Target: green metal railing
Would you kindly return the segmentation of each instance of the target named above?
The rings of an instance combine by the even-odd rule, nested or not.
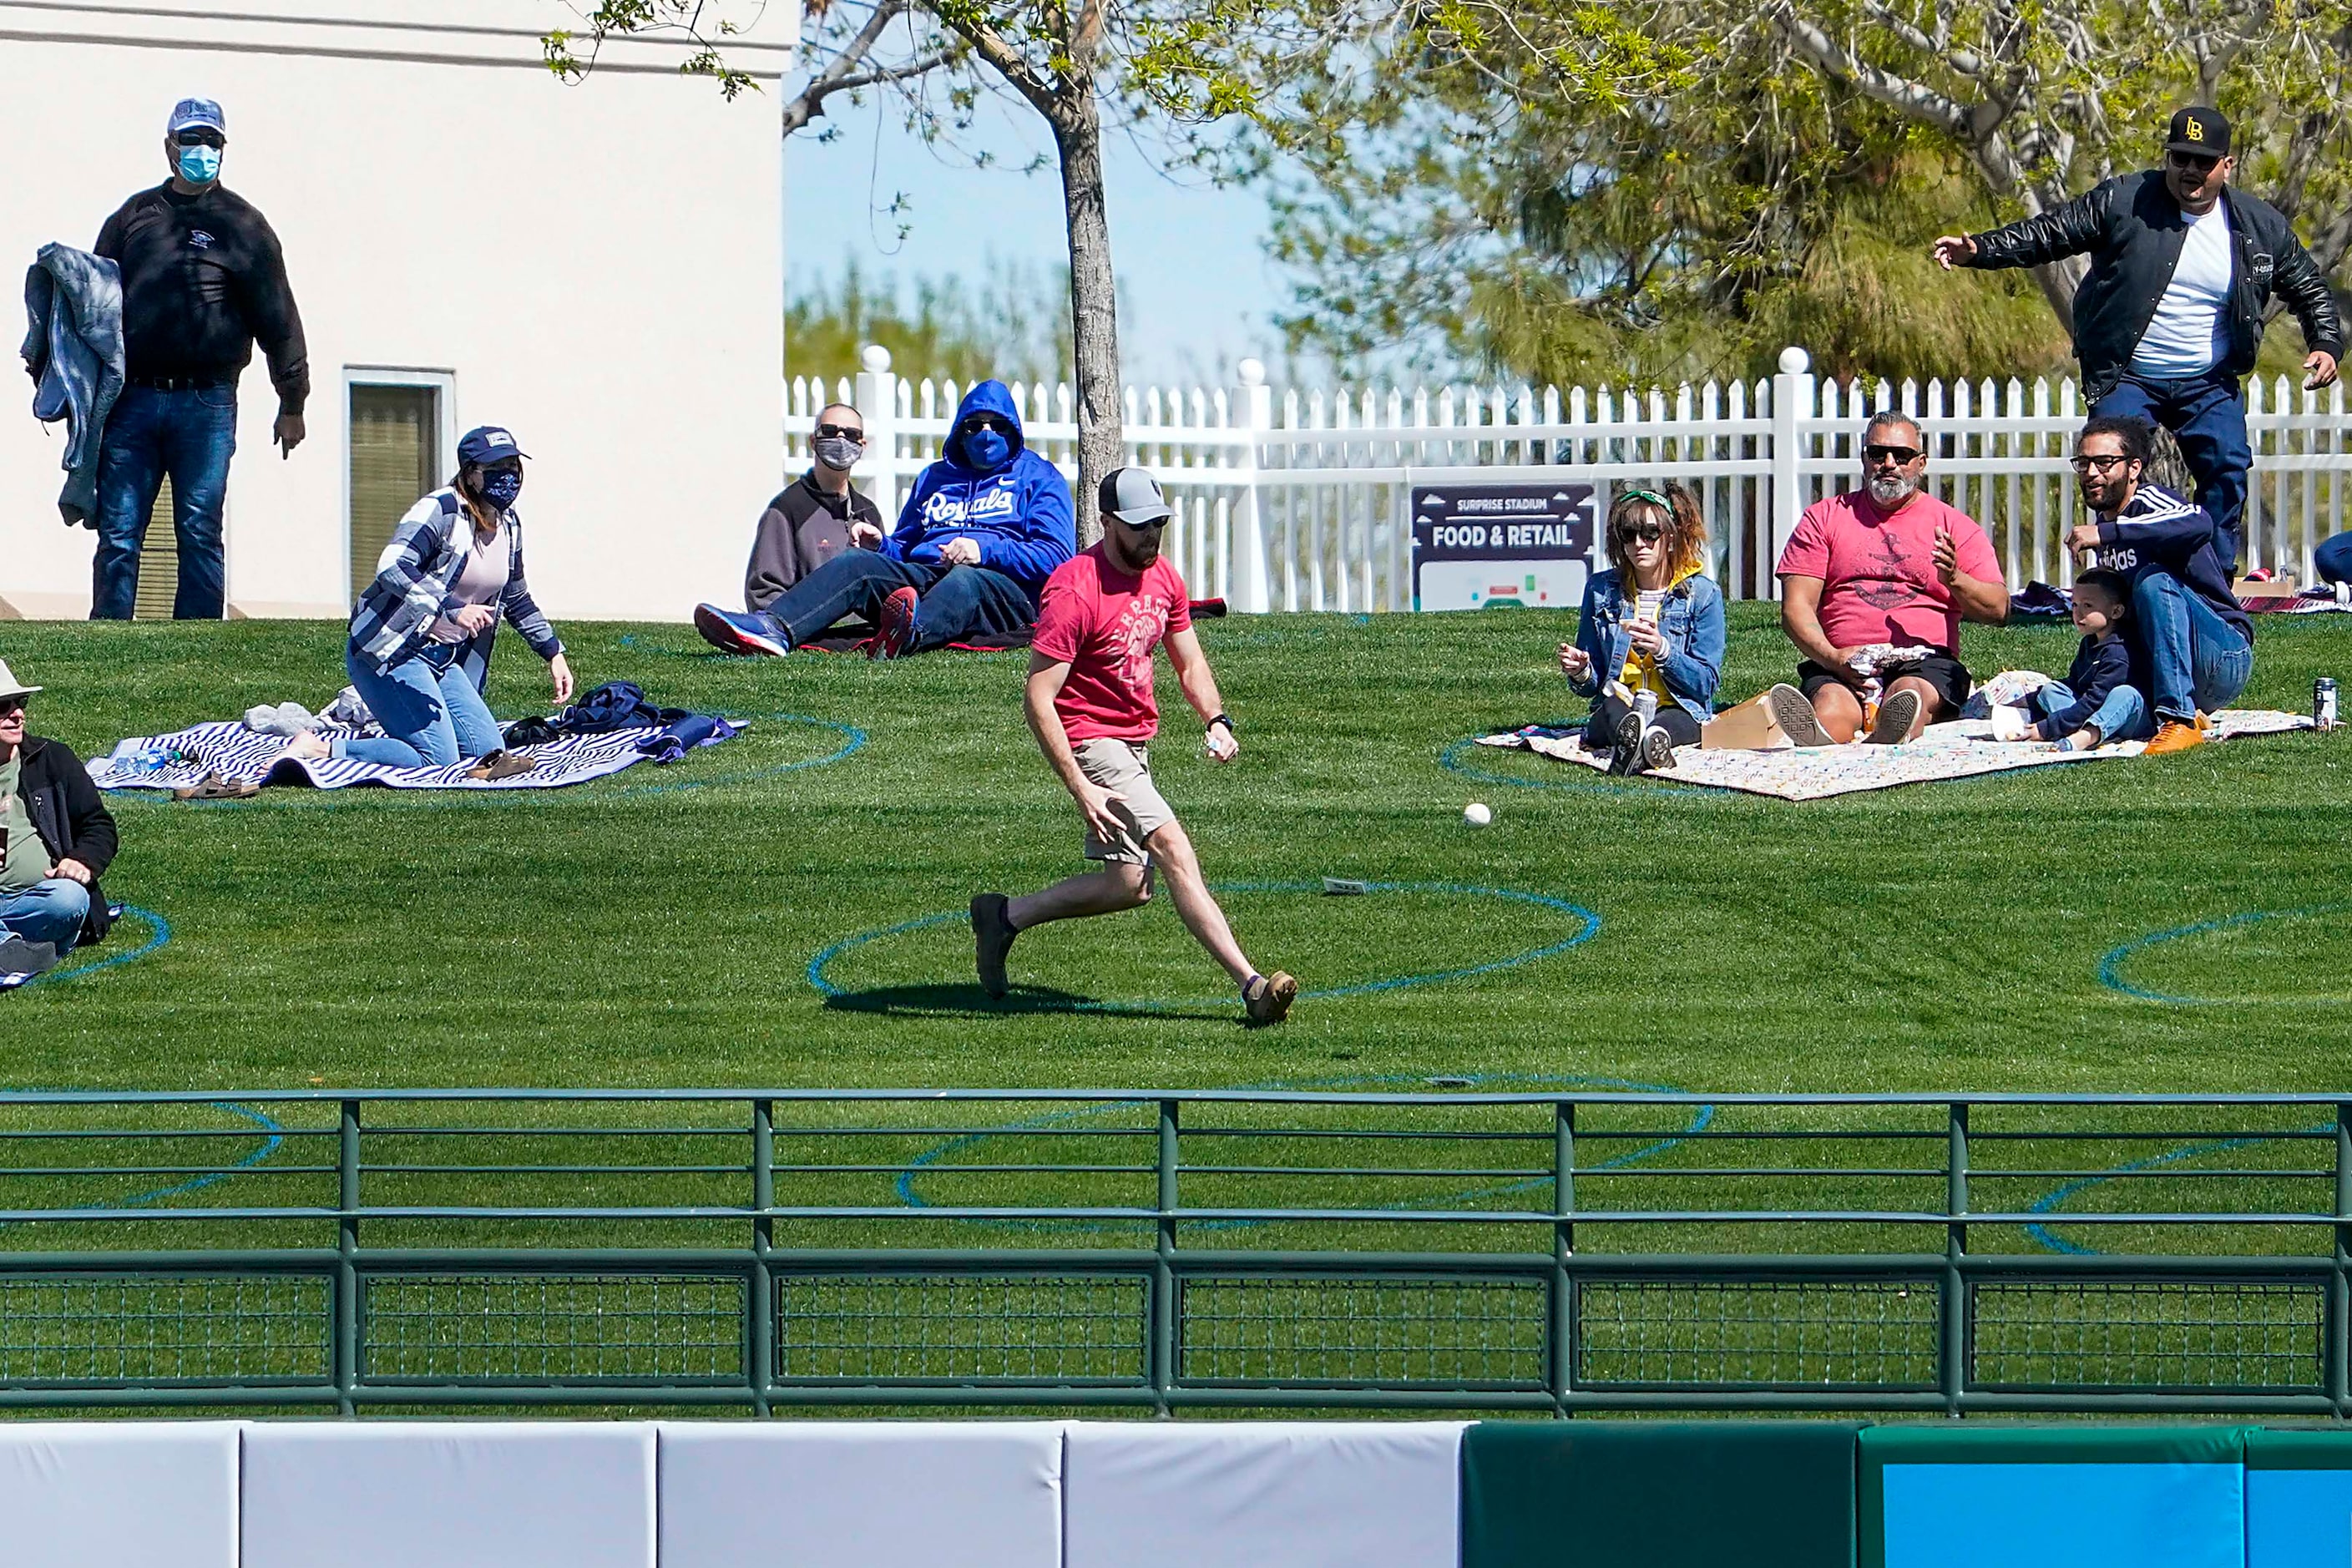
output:
[[[2346,1335],[2352,1310],[2352,1119],[2335,1097],[1805,1096],[1467,1091],[418,1091],[0,1095],[0,1405],[396,1408],[590,1405],[1231,1408],[2217,1413],[2352,1418]]]

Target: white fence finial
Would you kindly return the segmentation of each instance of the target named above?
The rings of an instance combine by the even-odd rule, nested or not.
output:
[[[1811,367],[1810,354],[1801,347],[1792,345],[1783,349],[1779,357],[1778,367],[1781,374],[1791,375],[1802,374]]]
[[[860,358],[862,368],[866,372],[878,374],[890,369],[893,362],[890,351],[887,347],[877,343],[866,346],[861,352]]]
[[[1265,384],[1266,378],[1266,368],[1262,361],[1254,357],[1242,359],[1235,369],[1241,384],[1245,387],[1254,387]]]

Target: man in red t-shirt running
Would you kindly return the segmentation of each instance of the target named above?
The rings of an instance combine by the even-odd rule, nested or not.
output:
[[[1164,640],[1184,696],[1205,722],[1209,759],[1228,763],[1239,748],[1191,621],[1185,584],[1159,548],[1171,510],[1150,473],[1128,467],[1105,476],[1099,493],[1104,538],[1055,569],[1043,589],[1025,694],[1026,719],[1047,761],[1076,802],[1086,824],[1085,856],[1103,867],[1025,896],[981,893],[970,904],[980,983],[992,997],[1006,994],[1005,959],[1018,931],[1047,921],[1118,912],[1150,901],[1155,868],[1165,870],[1180,919],[1239,985],[1247,1016],[1254,1022],[1272,1024],[1286,1016],[1298,985],[1286,973],[1260,973],[1243,952],[1208,888],[1189,838],[1152,782],[1146,746],[1158,729],[1152,650]]]
[[[1999,560],[1980,524],[1921,489],[1927,459],[1924,436],[1911,416],[1890,411],[1874,416],[1864,431],[1864,488],[1809,506],[1779,559],[1784,630],[1803,656],[1797,687],[1776,686],[1769,695],[1773,716],[1799,746],[1849,742],[1863,730],[1866,685],[1874,678],[1884,687],[1868,740],[1886,743],[1913,740],[1928,722],[1955,716],[1969,695],[1972,679],[1958,657],[1960,620],[1999,623],[2006,618],[2009,598]],[[1927,650],[1892,662],[1857,661],[1856,654],[1874,646]]]

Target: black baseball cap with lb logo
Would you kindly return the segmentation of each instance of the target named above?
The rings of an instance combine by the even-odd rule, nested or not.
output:
[[[2205,107],[2189,107],[2176,111],[2169,121],[2166,151],[2219,158],[2230,155],[2231,131],[2229,120],[2217,110]]]

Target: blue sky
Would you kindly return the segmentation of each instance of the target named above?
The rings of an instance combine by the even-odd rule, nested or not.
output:
[[[1059,178],[1052,164],[1032,174],[1020,172],[1034,153],[1051,154],[1052,142],[1032,114],[986,107],[971,142],[992,151],[1000,166],[974,169],[908,135],[875,106],[844,105],[834,121],[843,133],[828,145],[804,132],[787,142],[787,271],[794,290],[814,279],[835,279],[853,258],[865,275],[981,277],[991,256],[1023,264],[1058,263],[1066,253]],[[1167,176],[1122,133],[1108,137],[1106,199],[1123,300],[1120,326],[1126,376],[1134,382],[1203,381],[1248,353],[1277,362],[1279,337],[1268,321],[1286,296],[1279,272],[1264,256],[1267,205],[1255,189],[1215,189],[1195,175]],[[885,209],[902,192],[909,204],[904,218]],[[902,241],[897,234],[902,220],[913,226]]]

